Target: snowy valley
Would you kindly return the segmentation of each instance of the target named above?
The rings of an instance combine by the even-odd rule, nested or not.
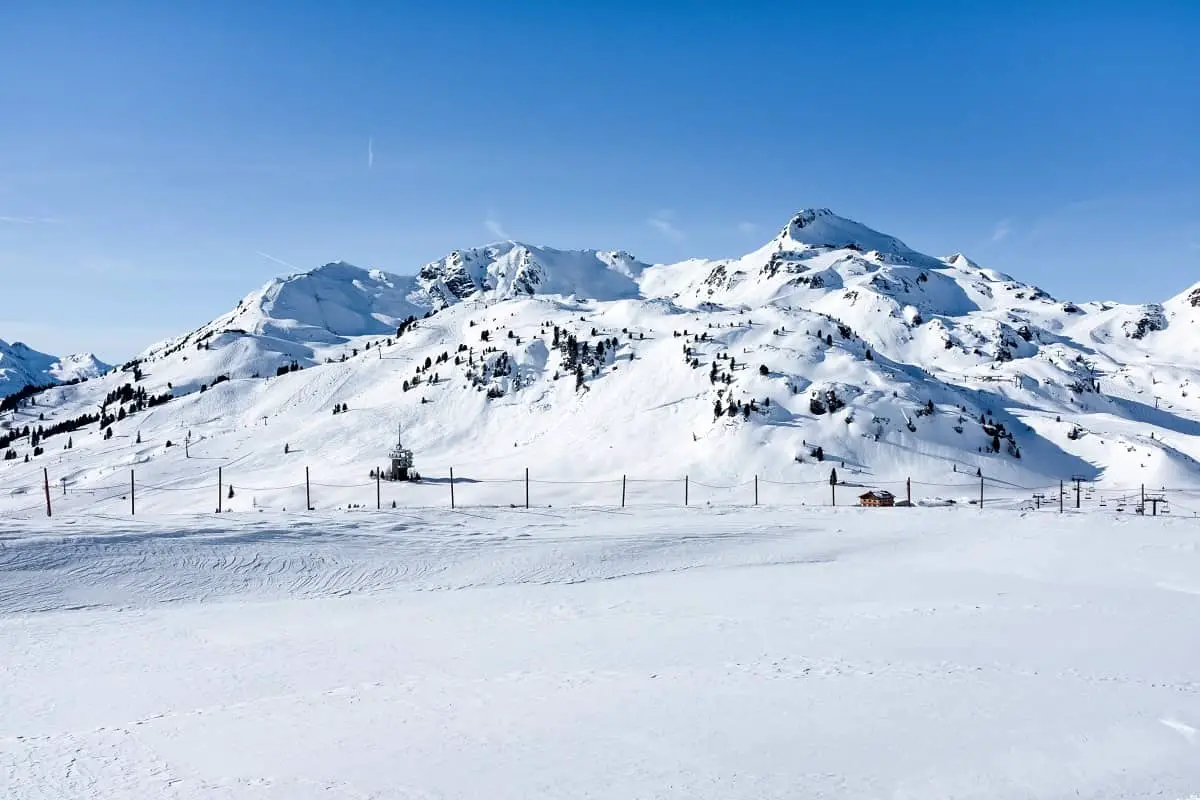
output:
[[[881,486],[940,501],[975,497],[980,476],[991,492],[1026,497],[1077,477],[1111,493],[1200,487],[1199,284],[1160,304],[1136,306],[1060,299],[960,254],[938,259],[825,209],[798,212],[768,243],[741,258],[651,265],[623,252],[558,250],[510,242],[454,252],[406,277],[338,262],[279,279],[248,295],[229,313],[108,370],[93,360],[74,370],[37,361],[9,383],[42,385],[47,374],[62,385],[8,395],[0,421],[0,513],[40,514],[44,478],[65,510],[122,513],[132,470],[141,512],[214,511],[217,468],[222,470],[223,511],[374,504],[374,475],[400,436],[415,455],[420,482],[387,486],[383,503],[444,506],[452,467],[462,503],[520,503],[526,468],[540,485],[534,503],[613,504],[626,493],[628,502],[679,502],[685,475],[691,502],[747,502],[752,481],[765,502],[827,502],[830,467],[850,486]],[[304,486],[306,468],[321,491]]]
[[[1195,351],[1200,285],[1156,306],[1066,301],[959,255],[938,259],[821,209],[799,213],[765,246],[737,259],[647,265],[624,252],[566,251],[507,242],[452,253],[406,277],[338,262],[269,282],[219,318],[115,366],[6,350],[11,387],[0,409],[0,795],[28,800],[115,798],[302,800],[321,798],[1046,798],[1197,798],[1200,698],[1193,630],[1200,584],[1195,515],[1200,511],[1200,360]],[[924,509],[847,508],[865,488],[884,488]],[[377,470],[411,451],[418,480],[381,481]]]

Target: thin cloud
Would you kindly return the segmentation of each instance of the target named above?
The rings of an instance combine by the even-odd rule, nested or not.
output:
[[[24,225],[47,224],[52,224],[58,222],[56,219],[50,218],[31,216],[0,216],[0,223],[7,224]]]
[[[674,224],[673,220],[675,215],[672,209],[663,209],[658,212],[647,219],[647,224],[656,229],[667,238],[676,242],[680,242],[686,239],[686,234]]]
[[[997,244],[1005,240],[1012,233],[1013,229],[1012,221],[1009,219],[1004,219],[997,222],[993,229],[990,239],[990,243]]]
[[[493,213],[489,213],[483,223],[484,227],[495,237],[506,240],[511,238],[501,223]]]

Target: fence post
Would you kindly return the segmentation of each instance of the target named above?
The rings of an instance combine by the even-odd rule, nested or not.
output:
[[[450,492],[451,508],[455,510],[454,476],[453,467],[450,467]]]
[[[377,502],[377,510],[381,509],[381,469],[377,468],[376,473]]]
[[[754,504],[756,507],[759,503],[759,497],[758,476],[759,475],[755,474],[754,479]]]
[[[218,466],[218,507],[217,512],[221,513],[222,509],[223,493],[223,476],[222,467]]]
[[[134,516],[136,512],[135,501],[135,489],[134,470],[130,469],[130,492],[131,516]]]
[[[689,492],[689,476],[685,475],[685,506],[687,506],[689,497],[688,498]]]
[[[309,467],[306,465],[305,470],[306,503],[306,511],[312,511],[309,473]]]
[[[529,507],[529,470],[527,466],[525,469],[525,508],[528,509]]]
[[[621,508],[625,508],[626,498],[626,475],[622,474],[622,479],[621,502]]]
[[[48,472],[47,467],[43,469],[45,501],[46,503],[46,513],[48,518],[52,516],[51,502],[48,479]]]

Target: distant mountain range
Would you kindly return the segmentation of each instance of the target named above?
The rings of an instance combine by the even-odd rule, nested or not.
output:
[[[8,343],[0,339],[0,397],[12,394],[28,386],[46,385],[96,377],[111,368],[89,353],[69,355],[61,358],[34,350],[21,342]]]
[[[796,213],[768,243],[739,258],[651,265],[624,252],[560,250],[510,241],[456,251],[406,277],[338,262],[270,282],[208,325],[151,347],[116,371],[87,356],[58,359],[0,342],[0,392],[82,377],[83,381],[33,398],[42,423],[75,419],[108,401],[126,417],[78,429],[71,449],[53,452],[54,466],[83,485],[102,478],[115,462],[130,463],[165,482],[185,468],[163,442],[201,436],[212,459],[235,460],[265,486],[295,469],[279,462],[285,443],[358,475],[377,465],[399,426],[429,473],[453,464],[509,473],[532,463],[560,477],[611,478],[633,471],[731,479],[757,474],[799,484],[826,476],[831,458],[866,484],[917,475],[952,484],[957,473],[983,474],[1016,485],[1043,485],[1076,475],[1114,485],[1200,485],[1200,348],[1200,283],[1161,303],[1138,305],[1064,300],[959,254],[936,258],[825,208]],[[150,411],[110,399],[125,383],[170,400]],[[27,440],[10,436],[10,470],[26,469]],[[0,427],[21,432],[34,410],[23,403]],[[112,440],[128,442],[128,451],[114,454]],[[344,402],[353,413],[332,414]]]

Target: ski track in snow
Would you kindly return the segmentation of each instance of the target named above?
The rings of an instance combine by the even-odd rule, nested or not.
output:
[[[0,796],[19,798],[429,798],[460,797],[1187,798],[1200,786],[1200,678],[1195,624],[1200,573],[1195,521],[945,510],[879,511],[764,509],[648,509],[416,511],[188,518],[166,526],[124,520],[0,525]]]

